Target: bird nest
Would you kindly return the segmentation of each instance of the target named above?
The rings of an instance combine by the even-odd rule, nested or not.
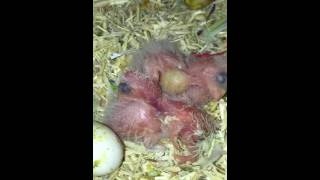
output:
[[[93,45],[93,107],[93,118],[97,121],[101,121],[104,113],[104,109],[107,105],[110,99],[114,96],[121,73],[127,68],[127,64],[133,53],[149,40],[154,39],[167,39],[176,43],[184,53],[219,52],[226,51],[226,42],[227,38],[226,23],[226,18],[227,4],[226,0],[215,0],[215,11],[208,19],[207,16],[210,10],[210,6],[199,10],[192,10],[188,9],[182,0],[94,0]],[[156,151],[150,151],[142,145],[125,141],[125,159],[120,168],[108,176],[102,177],[95,177],[94,180],[111,179],[118,179],[147,180],[151,179],[160,180],[202,180],[206,179],[215,180],[226,179],[226,156],[227,145],[226,141],[227,125],[227,97],[226,97],[217,102],[211,102],[205,106],[205,111],[216,118],[219,125],[219,131],[215,134],[207,138],[200,146],[200,159],[196,163],[187,165],[177,165],[173,159],[174,147],[164,139],[163,142],[166,146],[166,150]]]

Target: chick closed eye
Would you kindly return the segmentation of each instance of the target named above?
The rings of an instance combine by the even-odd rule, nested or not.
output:
[[[220,72],[218,75],[217,73],[216,80],[220,85],[222,85],[226,84],[227,80],[227,73],[225,72]]]
[[[128,94],[131,92],[131,88],[130,87],[127,83],[123,82],[122,81],[119,85],[119,90],[121,93]]]

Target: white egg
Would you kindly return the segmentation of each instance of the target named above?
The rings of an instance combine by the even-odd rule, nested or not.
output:
[[[113,131],[108,127],[98,122],[94,121],[93,122],[93,175],[96,176],[101,176],[106,175],[112,172],[118,168],[121,164],[123,159],[124,150],[123,152],[123,146],[119,139]]]

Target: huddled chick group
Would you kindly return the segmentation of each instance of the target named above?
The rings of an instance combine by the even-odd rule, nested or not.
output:
[[[180,52],[179,49],[167,40],[159,40],[148,43],[139,51],[134,56],[128,70],[122,76],[118,87],[119,91],[116,100],[108,105],[105,118],[103,122],[115,131],[122,139],[138,142],[142,142],[146,147],[151,148],[158,144],[161,138],[169,138],[177,150],[181,149],[184,145],[188,152],[184,154],[176,154],[175,159],[178,163],[195,162],[199,156],[197,144],[211,133],[214,133],[214,121],[206,113],[201,110],[201,106],[212,100],[217,101],[225,95],[227,88],[227,56],[223,54],[197,54],[187,56]],[[163,120],[170,116],[169,121]]]

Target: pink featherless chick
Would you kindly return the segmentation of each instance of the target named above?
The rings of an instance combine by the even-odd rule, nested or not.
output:
[[[192,55],[187,59],[188,65],[187,74],[189,75],[190,81],[189,86],[186,92],[186,97],[187,95],[188,100],[192,102],[192,104],[202,104],[206,103],[211,100],[217,101],[223,97],[226,93],[227,89],[227,55],[221,54],[216,54],[212,55],[207,53],[203,54],[196,54]]]
[[[199,143],[207,137],[212,133],[214,133],[215,128],[214,121],[204,112],[193,106],[188,105],[182,102],[174,101],[162,96],[157,103],[157,109],[162,112],[165,116],[171,118],[164,119],[165,128],[164,132],[168,135],[175,148],[176,152],[174,155],[175,160],[180,164],[184,164],[188,162],[192,163],[198,160],[199,156]]]
[[[144,46],[135,54],[131,64],[131,68],[146,75],[151,80],[159,82],[163,94],[170,99],[183,102],[192,105],[200,106],[212,100],[217,101],[225,95],[227,88],[227,56],[219,54],[212,55],[208,53],[185,56],[174,44],[167,40],[160,40],[158,41],[151,41]]]
[[[186,58],[186,62],[187,68],[183,69],[172,69],[167,71],[162,74],[160,79],[160,83],[162,90],[166,96],[170,99],[186,103],[190,105],[202,106],[212,100],[217,101],[221,99],[226,93],[227,89],[227,55],[195,54]]]
[[[161,94],[159,85],[147,79],[141,74],[131,71],[127,71],[123,76],[119,85],[119,90],[118,96],[107,108],[104,123],[112,129],[124,140],[130,140],[136,142],[142,142],[145,146],[150,148],[154,146],[160,140],[162,136],[161,121],[159,120],[160,114],[157,110],[152,104],[156,104],[156,100]]]

